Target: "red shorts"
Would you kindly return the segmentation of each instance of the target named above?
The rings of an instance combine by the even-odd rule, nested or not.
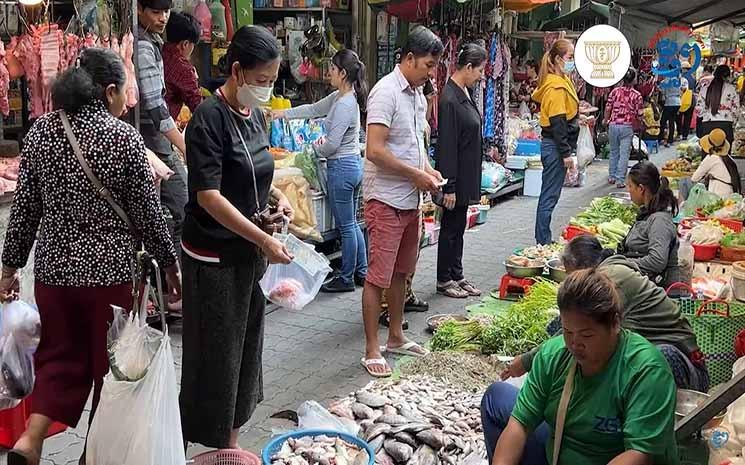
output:
[[[373,285],[383,289],[389,289],[394,273],[409,275],[415,273],[419,247],[421,230],[421,214],[419,210],[399,210],[376,200],[370,200],[365,205],[364,213],[368,233],[369,251],[367,281]]]

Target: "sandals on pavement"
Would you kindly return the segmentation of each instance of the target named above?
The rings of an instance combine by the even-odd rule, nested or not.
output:
[[[456,281],[451,281],[443,284],[439,283],[437,285],[437,293],[450,298],[454,298],[463,299],[468,297],[469,293],[461,287]]]
[[[387,310],[383,310],[380,315],[379,320],[379,324],[385,327],[389,328],[390,326],[390,316]],[[409,328],[409,321],[404,319],[402,327],[403,330],[408,330]]]
[[[415,295],[413,295],[405,302],[404,309],[404,313],[411,312],[427,312],[429,309],[429,304]]]
[[[459,285],[461,289],[467,292],[469,296],[476,297],[481,296],[482,292],[481,290],[477,288],[471,283],[468,280],[464,279],[457,282],[458,286]]]
[[[385,346],[385,352],[394,354],[398,355],[402,355],[416,357],[423,357],[429,354],[429,352],[414,341],[409,341],[398,347],[393,347]]]
[[[361,360],[361,363],[370,376],[377,378],[386,378],[392,376],[392,371],[386,360],[384,358],[374,359],[366,359],[364,356]],[[384,372],[378,372],[372,371],[372,366],[383,366],[385,370]]]

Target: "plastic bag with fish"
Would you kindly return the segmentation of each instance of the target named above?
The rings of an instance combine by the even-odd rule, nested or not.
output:
[[[333,415],[316,401],[307,401],[302,403],[298,409],[298,429],[325,429],[335,431],[344,432],[357,437],[360,430],[359,426],[346,424]]]

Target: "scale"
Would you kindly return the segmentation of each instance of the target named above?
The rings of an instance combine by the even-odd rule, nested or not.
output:
[[[675,427],[676,436],[679,442],[683,442],[692,436],[697,435],[701,429],[710,420],[725,409],[745,393],[745,370],[743,370],[726,383],[722,384],[711,394],[709,398],[689,414],[685,417],[676,422]]]

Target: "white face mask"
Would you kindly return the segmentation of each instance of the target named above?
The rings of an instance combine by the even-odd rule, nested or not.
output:
[[[238,87],[236,98],[241,106],[245,108],[251,108],[266,105],[270,102],[273,91],[273,86],[266,87],[246,84],[243,84]]]

